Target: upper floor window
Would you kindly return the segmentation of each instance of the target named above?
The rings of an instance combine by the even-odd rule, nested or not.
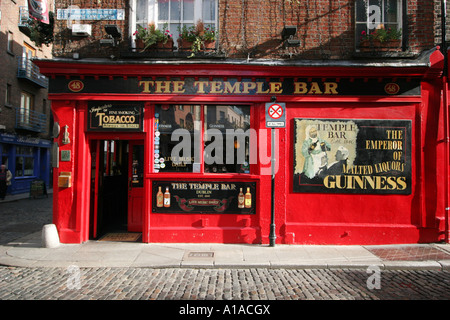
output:
[[[14,40],[13,33],[9,31],[7,33],[7,48],[6,48],[8,53],[13,53],[13,46]]]
[[[378,29],[383,29],[390,32],[398,32],[397,37],[401,36],[402,22],[402,0],[356,0],[356,11],[355,15],[356,19],[356,24],[355,29],[356,33],[355,38],[357,48],[361,40],[368,35],[373,34]]]
[[[131,34],[133,34],[139,24],[146,28],[150,23],[154,23],[159,29],[166,25],[174,38],[175,42],[178,38],[179,32],[184,26],[189,27],[194,26],[200,19],[206,25],[210,26],[217,29],[217,20],[218,0],[132,0],[131,29]]]

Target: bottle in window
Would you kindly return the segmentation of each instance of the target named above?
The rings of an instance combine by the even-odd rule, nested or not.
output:
[[[251,196],[250,189],[251,188],[247,187],[247,192],[245,194],[245,208],[251,208],[252,204],[252,201]]]
[[[169,190],[169,189],[167,186],[164,194],[164,207],[170,207],[170,201],[171,203],[170,196],[171,196]]]
[[[238,208],[242,209],[243,207],[244,209],[245,203],[245,197],[243,191],[242,193],[242,188],[240,188],[240,191],[238,197]]]
[[[157,207],[163,207],[164,201],[164,197],[163,193],[161,189],[161,186],[159,186],[159,189],[156,197],[157,199]]]

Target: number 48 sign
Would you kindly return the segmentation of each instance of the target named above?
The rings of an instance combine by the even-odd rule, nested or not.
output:
[[[285,114],[286,112],[285,103],[266,103],[265,107],[266,121],[266,127],[269,128],[284,128],[285,126],[286,118]]]

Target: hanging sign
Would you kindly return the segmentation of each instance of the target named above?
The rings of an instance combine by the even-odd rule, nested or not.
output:
[[[199,181],[153,181],[152,193],[152,211],[156,213],[188,213],[243,214],[256,214],[256,182],[219,182],[215,181],[211,182]]]
[[[304,119],[296,118],[294,122],[294,165],[293,192],[343,193],[388,194],[410,194],[412,181],[411,176],[411,120],[378,120],[334,119]]]
[[[143,131],[143,112],[144,108],[142,103],[138,102],[126,102],[126,103],[102,101],[90,101],[88,107],[88,131]]]
[[[28,0],[28,9],[30,18],[31,18],[46,24],[49,24],[49,13],[47,0]]]

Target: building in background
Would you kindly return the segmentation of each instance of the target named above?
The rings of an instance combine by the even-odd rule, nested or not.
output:
[[[29,17],[27,0],[19,1],[1,1],[0,36],[1,49],[0,54],[0,67],[1,71],[0,84],[0,155],[1,163],[6,165],[13,175],[12,184],[8,188],[8,194],[30,193],[30,183],[38,179],[44,181],[47,187],[51,187],[51,131],[52,123],[51,104],[48,98],[48,78],[40,73],[39,69],[33,62],[34,58],[48,59],[52,58],[52,51],[51,44],[46,44],[47,40],[42,38],[41,31],[38,32],[36,28],[39,24],[31,21]]]
[[[40,59],[37,63],[43,73],[50,78],[49,93],[58,134],[53,143],[59,158],[54,171],[54,220],[62,242],[76,243],[99,238],[111,231],[142,233],[142,242],[202,242],[284,244],[379,244],[448,241],[448,134],[447,104],[442,99],[446,51],[439,48],[441,24],[441,1],[413,0],[266,1],[260,0],[119,0],[107,2],[61,1],[56,4],[54,59]],[[271,162],[272,149],[277,162]]]

